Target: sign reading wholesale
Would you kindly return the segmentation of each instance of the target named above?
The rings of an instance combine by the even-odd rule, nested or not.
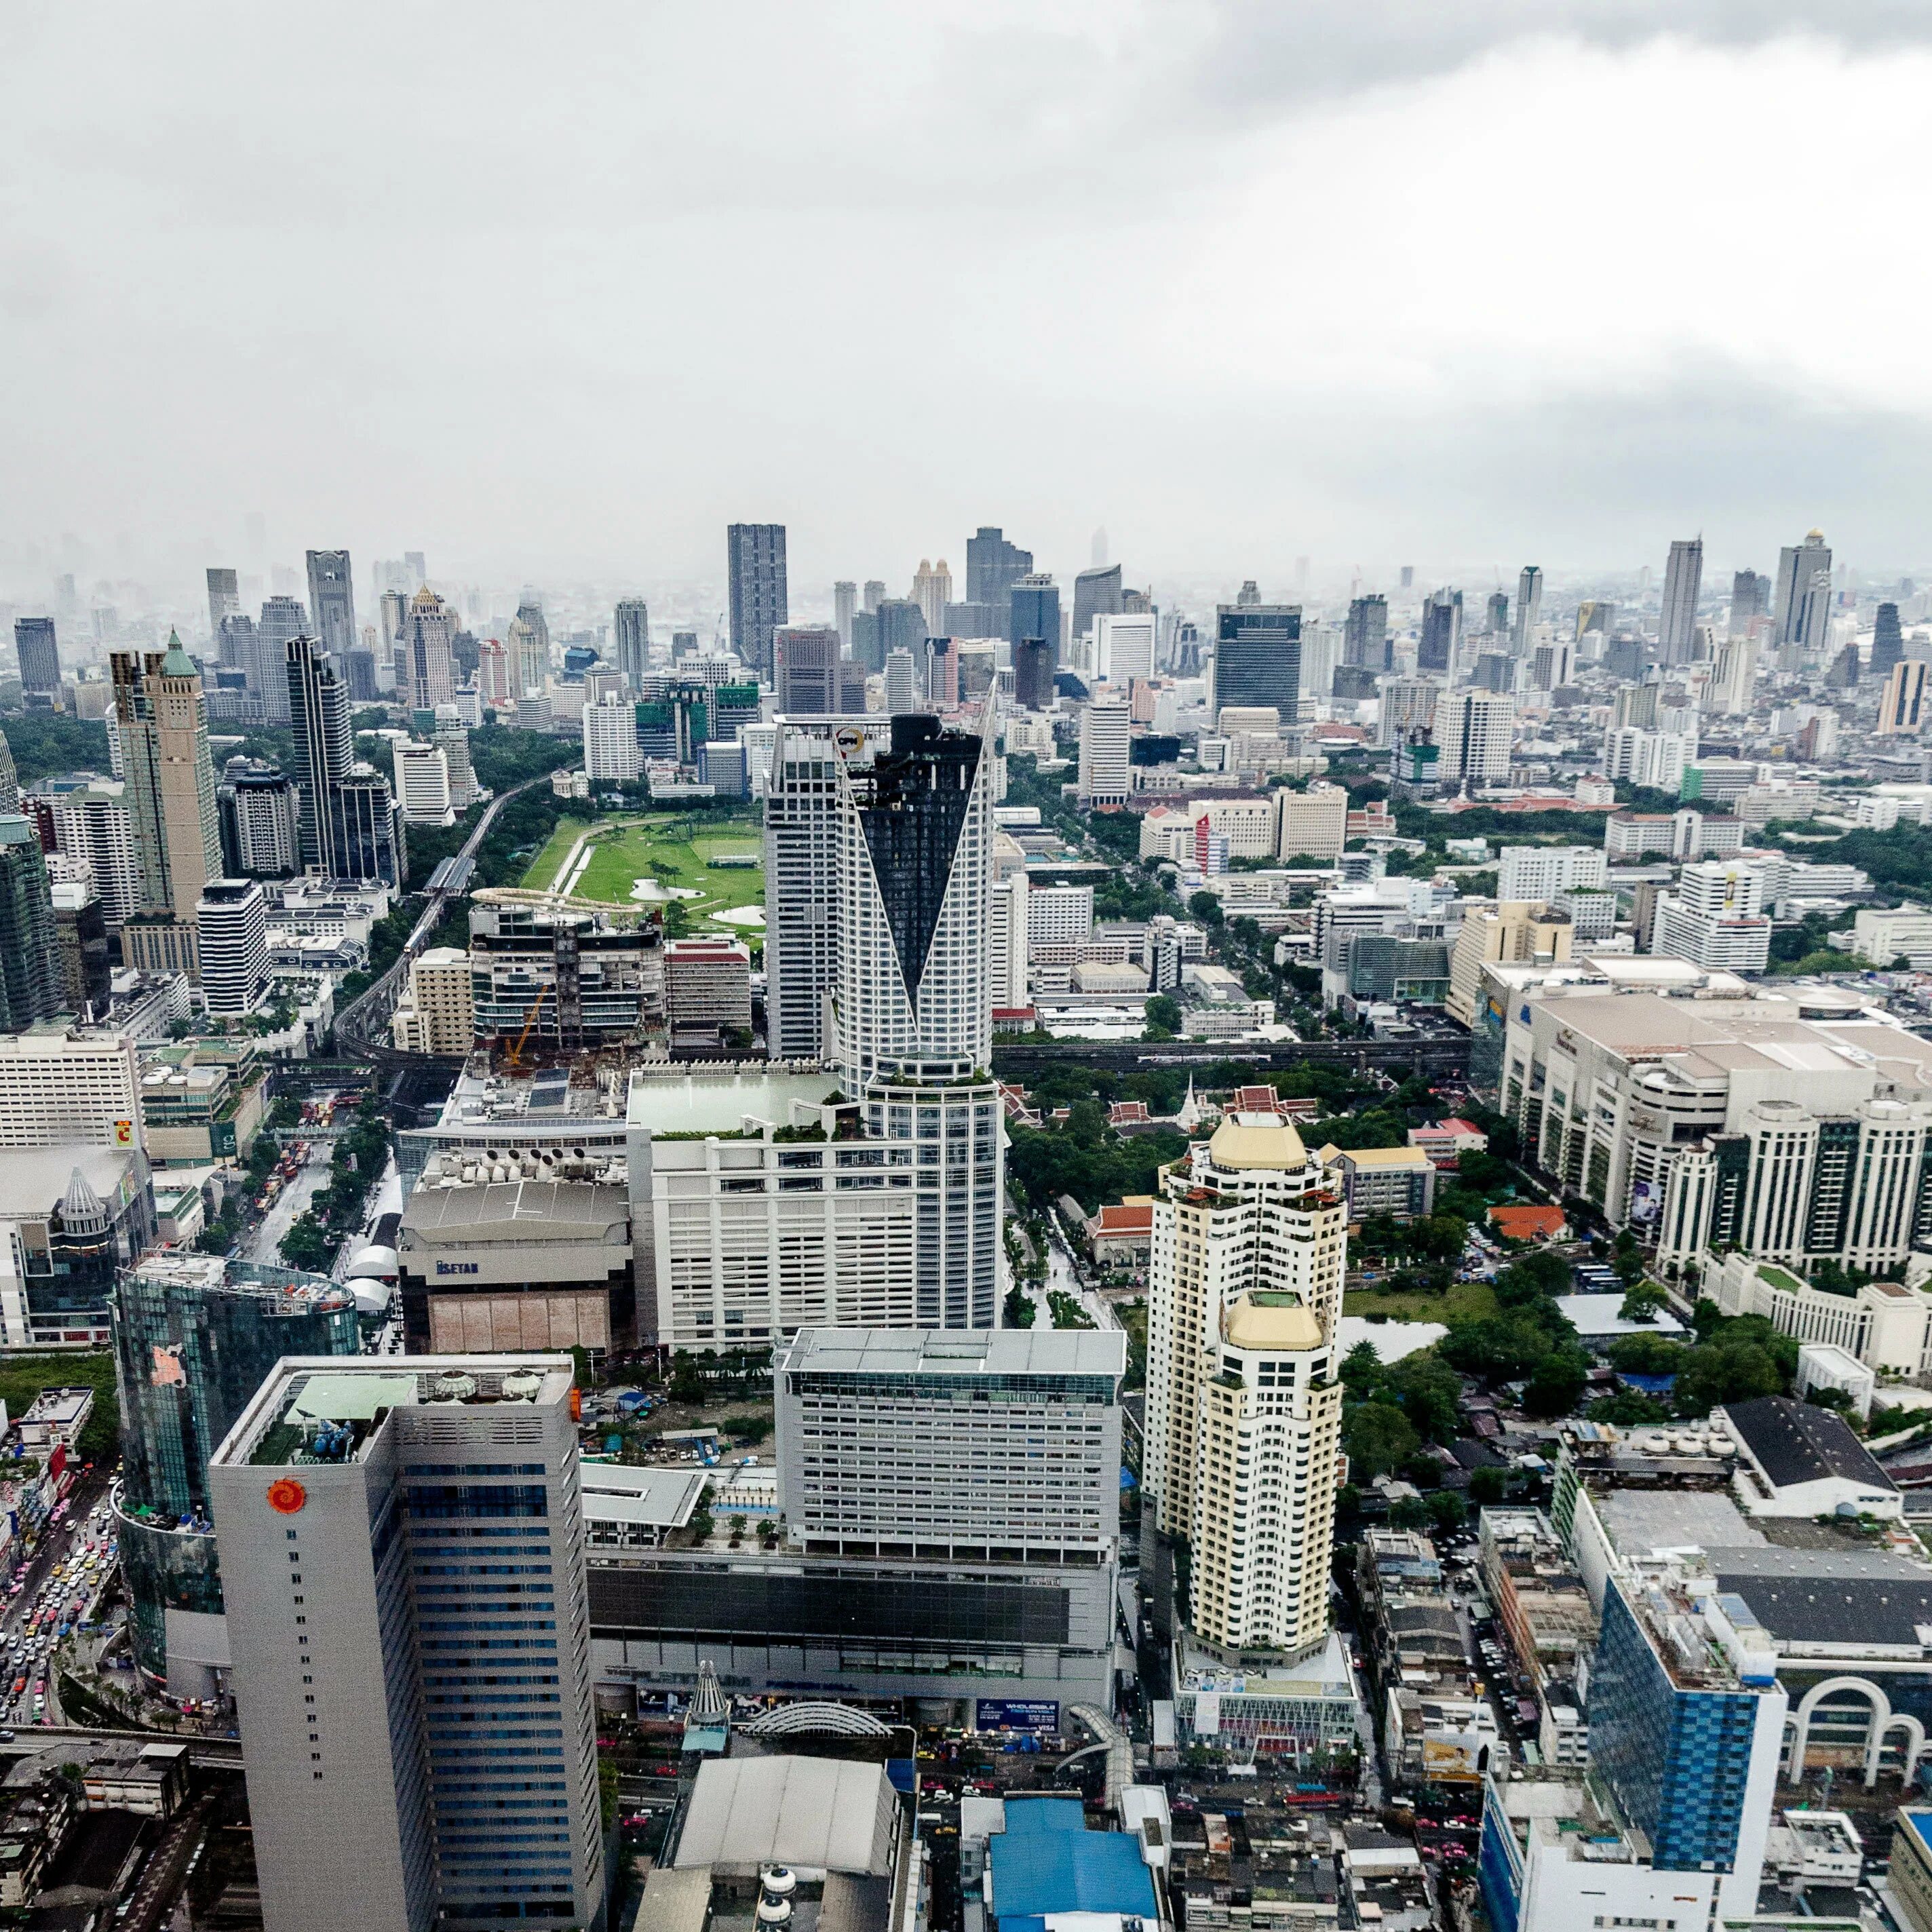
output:
[[[976,1700],[975,1729],[981,1731],[1006,1730],[1018,1730],[1045,1736],[1058,1735],[1059,1704],[1054,1700],[1017,1700],[979,1699]]]

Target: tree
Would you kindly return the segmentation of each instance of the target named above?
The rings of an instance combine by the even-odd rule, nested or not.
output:
[[[694,1358],[687,1352],[680,1352],[674,1357],[668,1391],[673,1400],[691,1405],[702,1404],[706,1392],[706,1382]]]
[[[1629,1322],[1653,1323],[1666,1306],[1667,1299],[1663,1290],[1654,1283],[1640,1280],[1629,1288],[1620,1306],[1619,1318]]]
[[[1166,994],[1155,994],[1146,1001],[1144,1009],[1144,1021],[1149,1027],[1162,1028],[1170,1036],[1178,1034],[1183,1023],[1182,1010],[1176,1000]]]
[[[1439,1489],[1425,1499],[1431,1526],[1438,1532],[1448,1533],[1462,1528],[1468,1521],[1468,1508],[1463,1496],[1453,1490]]]
[[[1420,1435],[1430,1441],[1447,1444],[1462,1433],[1460,1377],[1432,1352],[1425,1352],[1404,1358],[1387,1372],[1384,1386],[1400,1400],[1402,1411]]]
[[[1388,1520],[1391,1527],[1400,1529],[1424,1530],[1430,1526],[1432,1519],[1429,1501],[1419,1497],[1404,1497],[1397,1499],[1390,1508]]]
[[[1470,1501],[1480,1507],[1492,1506],[1503,1503],[1508,1492],[1507,1473],[1499,1466],[1487,1465],[1478,1467],[1471,1474],[1468,1490]]]
[[[1210,928],[1219,928],[1225,922],[1225,914],[1219,896],[1203,889],[1193,893],[1188,900],[1188,909],[1192,916]]]
[[[1565,1415],[1573,1412],[1586,1384],[1589,1367],[1588,1358],[1578,1348],[1566,1347],[1551,1351],[1532,1372],[1525,1390],[1524,1406],[1531,1414],[1547,1418]]]
[[[1346,1389],[1358,1399],[1366,1399],[1380,1384],[1382,1372],[1379,1356],[1372,1342],[1365,1340],[1355,1344],[1344,1357],[1339,1373]]]
[[[1611,1366],[1622,1373],[1651,1376],[1673,1375],[1678,1372],[1688,1352],[1683,1346],[1660,1334],[1648,1334],[1618,1337],[1606,1352]]]
[[[1345,1444],[1350,1460],[1352,1474],[1364,1480],[1391,1472],[1420,1446],[1418,1432],[1400,1408],[1382,1401],[1360,1404],[1348,1418],[1345,1429]]]
[[[284,1262],[291,1268],[310,1273],[325,1272],[334,1254],[334,1245],[313,1212],[297,1216],[280,1240],[280,1252]]]
[[[1750,1341],[1720,1340],[1690,1349],[1672,1390],[1673,1404],[1678,1414],[1687,1418],[1705,1415],[1712,1406],[1780,1394],[1784,1382],[1774,1360],[1767,1351]]]
[[[1526,1312],[1516,1311],[1490,1319],[1452,1324],[1448,1334],[1438,1346],[1438,1354],[1453,1367],[1495,1381],[1514,1381],[1528,1376],[1552,1352],[1552,1341],[1540,1324]]]
[[[1853,1399],[1847,1390],[1838,1387],[1816,1387],[1810,1390],[1804,1398],[1808,1403],[1844,1414],[1854,1408]]]

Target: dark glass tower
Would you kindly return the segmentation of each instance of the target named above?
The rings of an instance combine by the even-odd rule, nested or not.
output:
[[[343,872],[343,832],[338,796],[353,766],[352,744],[347,690],[313,638],[297,635],[285,644],[288,703],[296,741],[299,865],[331,877],[358,875]]]
[[[24,816],[0,816],[0,1033],[20,1033],[63,1010],[64,982],[56,922],[44,857],[32,823]]]
[[[1300,607],[1254,604],[1219,607],[1214,669],[1214,703],[1216,711],[1227,707],[1273,706],[1284,725],[1299,721]]]
[[[780,524],[734,524],[728,530],[730,641],[736,656],[763,681],[771,681],[773,631],[789,622],[785,526]]]
[[[58,697],[61,686],[61,670],[54,620],[47,617],[24,617],[15,620],[14,636],[22,687],[25,692]]]
[[[1873,676],[1886,676],[1903,656],[1903,639],[1898,609],[1896,602],[1886,602],[1877,605],[1869,668]]]
[[[1034,554],[1010,542],[998,526],[982,526],[968,541],[965,601],[1005,609],[1011,586],[1034,571]]]

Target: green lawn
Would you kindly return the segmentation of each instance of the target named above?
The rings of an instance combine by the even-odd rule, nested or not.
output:
[[[1463,1319],[1486,1319],[1495,1316],[1498,1310],[1492,1287],[1480,1281],[1455,1282],[1441,1296],[1424,1293],[1382,1293],[1370,1288],[1346,1294],[1342,1311],[1346,1315],[1366,1317],[1382,1315],[1391,1318],[1447,1323]]]
[[[715,912],[764,904],[764,880],[761,867],[715,867],[710,861],[724,854],[760,854],[760,830],[750,815],[724,821],[664,812],[627,823],[616,832],[600,836],[572,896],[582,900],[616,904],[631,904],[634,880],[651,877],[668,888],[694,888],[701,896],[682,902],[694,924],[700,924]],[[551,885],[582,826],[566,821],[527,871],[523,884],[538,890]]]

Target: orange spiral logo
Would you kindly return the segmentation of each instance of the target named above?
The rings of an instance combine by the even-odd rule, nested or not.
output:
[[[306,1492],[303,1485],[294,1478],[285,1477],[277,1480],[268,1486],[266,1493],[267,1499],[272,1508],[281,1514],[292,1514],[302,1510],[306,1503]]]

